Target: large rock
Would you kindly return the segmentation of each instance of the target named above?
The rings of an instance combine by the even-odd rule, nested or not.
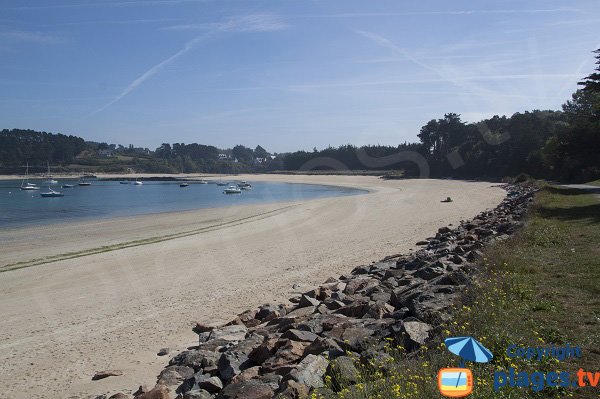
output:
[[[260,366],[254,366],[243,371],[239,374],[234,377],[230,382],[231,383],[236,383],[251,380],[259,377],[261,368]]]
[[[295,329],[290,329],[285,332],[282,336],[282,338],[289,339],[295,341],[313,342],[314,340],[318,338],[318,335],[308,331],[304,331]]]
[[[169,365],[173,366],[173,365],[193,367],[196,372],[203,368],[217,365],[218,360],[221,355],[212,351],[202,350],[190,350],[182,352],[170,360]]]
[[[401,331],[404,342],[404,345],[407,350],[415,349],[422,345],[424,345],[430,337],[430,332],[433,328],[432,326],[426,323],[419,321],[406,321],[402,323],[402,327]]]
[[[281,344],[278,337],[267,337],[263,342],[263,343],[253,350],[248,356],[255,364],[260,365],[272,356],[273,356]]]
[[[168,388],[166,386],[162,385],[156,385],[154,388],[147,392],[141,394],[137,396],[135,396],[135,399],[171,399]]]
[[[248,328],[244,325],[231,325],[212,330],[209,334],[207,341],[214,340],[221,340],[233,342],[234,341],[241,341],[245,338]]]
[[[357,300],[346,306],[340,308],[335,311],[336,314],[341,314],[348,317],[359,318],[363,317],[370,309],[370,305],[368,300]]]
[[[269,371],[274,371],[283,366],[287,366],[299,360],[304,354],[305,348],[310,344],[307,342],[285,340],[285,342],[277,351],[271,359],[263,363],[263,369]]]
[[[378,302],[371,305],[368,310],[362,317],[365,318],[380,319],[393,312],[394,312],[395,308],[389,304],[384,302]]]
[[[169,366],[162,371],[159,376],[157,383],[161,385],[169,386],[178,385],[187,379],[191,378],[194,374],[194,369],[190,367],[186,366]]]
[[[293,380],[288,380],[285,382],[284,389],[277,395],[276,399],[303,399],[308,397],[310,390],[308,386],[298,383]]]
[[[331,357],[339,356],[343,354],[344,350],[331,338],[327,338],[319,337],[308,346],[305,350],[306,355],[310,354],[315,355],[326,353]]]
[[[206,391],[201,389],[199,389],[195,390],[189,391],[184,394],[183,395],[183,399],[212,399],[213,395]]]
[[[290,375],[291,379],[310,388],[324,387],[323,376],[325,373],[329,364],[325,357],[316,355],[308,355],[300,362],[296,368]]]
[[[340,344],[355,352],[359,352],[365,349],[372,344],[370,337],[374,335],[375,331],[364,327],[350,327],[343,330],[341,337]]]
[[[274,395],[272,388],[267,384],[257,380],[251,380],[229,385],[223,389],[217,397],[219,399],[272,399]]]
[[[290,319],[303,317],[314,313],[317,307],[313,306],[306,306],[304,307],[300,307],[293,310],[287,314],[286,313],[286,318]]]
[[[360,374],[354,363],[353,359],[347,356],[340,356],[331,362],[328,368],[327,373],[331,378],[337,389],[341,389],[350,385],[352,385],[358,382]]]
[[[231,380],[234,376],[238,374],[242,371],[253,366],[247,355],[243,353],[234,351],[229,351],[222,354],[220,358],[218,363],[218,367],[219,375],[226,381]]]
[[[320,305],[320,301],[318,299],[310,297],[306,295],[302,295],[302,296],[298,304],[298,308],[314,306],[316,307]]]
[[[210,393],[216,393],[223,389],[223,383],[218,377],[214,376],[212,377],[207,377],[198,379],[197,384],[199,388],[204,390]]]
[[[277,317],[282,316],[282,307],[270,304],[268,304],[260,307],[258,311],[254,317],[262,322],[269,321]]]
[[[360,278],[354,278],[348,281],[343,293],[347,295],[352,295],[356,293],[364,290],[370,287],[374,287],[378,284],[378,280],[372,278],[366,277]]]
[[[429,266],[421,268],[414,273],[414,276],[417,277],[421,278],[425,280],[430,280],[437,277],[442,275],[445,273],[445,269],[441,267],[436,265],[437,266]]]

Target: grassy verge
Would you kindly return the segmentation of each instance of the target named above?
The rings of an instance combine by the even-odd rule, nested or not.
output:
[[[526,227],[510,239],[486,249],[477,281],[465,294],[463,302],[455,307],[455,316],[453,321],[442,327],[442,337],[474,336],[495,354],[491,363],[467,363],[466,367],[473,371],[475,386],[470,398],[596,398],[600,396],[600,383],[595,387],[548,387],[536,378],[527,389],[507,386],[494,391],[494,372],[514,369],[518,372],[572,372],[572,379],[576,379],[575,373],[581,368],[587,371],[600,371],[600,228],[600,203],[595,197],[577,190],[547,187],[537,194]],[[340,378],[335,373],[327,378],[330,388],[336,388],[336,394],[328,390],[312,396],[327,398],[441,398],[437,385],[437,371],[445,367],[459,367],[459,358],[446,350],[441,342],[434,343],[416,353],[406,354],[391,341],[386,345],[389,356],[367,364],[359,364],[360,375],[357,384],[340,387]],[[579,359],[563,361],[548,359],[531,361],[507,356],[507,347],[512,344],[524,347],[546,347],[570,344],[580,346],[582,355]]]
[[[599,186],[600,188],[600,178],[599,180],[591,181],[585,184],[590,185]]]

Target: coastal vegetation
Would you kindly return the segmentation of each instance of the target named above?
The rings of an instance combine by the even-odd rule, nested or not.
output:
[[[507,386],[495,391],[493,385],[493,372],[512,368],[530,373],[569,371],[573,377],[579,369],[596,371],[600,356],[597,349],[600,345],[599,313],[600,305],[600,270],[597,260],[600,256],[597,244],[600,239],[600,205],[594,195],[579,190],[546,186],[537,194],[529,213],[527,226],[507,240],[493,244],[485,249],[479,263],[480,272],[473,284],[454,307],[452,320],[439,328],[443,337],[471,335],[477,337],[495,356],[490,363],[467,363],[466,367],[472,369],[475,380],[472,398],[565,398],[596,398],[598,387],[546,387],[542,390]],[[335,371],[325,378],[330,387],[312,397],[329,399],[396,398],[441,398],[436,382],[432,377],[441,368],[457,366],[457,357],[446,350],[439,338],[410,355],[390,341],[385,345],[390,355],[385,362],[355,363],[358,374],[348,383],[347,374]],[[580,358],[561,361],[549,358],[531,361],[507,356],[507,348],[513,344],[524,347],[579,346],[582,354]]]
[[[27,162],[32,166],[32,172],[42,172],[49,161],[57,171],[180,173],[204,172],[209,173],[269,172],[280,170],[293,171],[343,171],[352,170],[399,171],[398,175],[411,178],[420,176],[498,179],[525,173],[536,178],[554,179],[563,181],[584,182],[600,178],[600,100],[600,50],[595,50],[598,68],[579,84],[583,87],[576,91],[560,110],[538,110],[518,112],[510,116],[496,116],[473,123],[465,123],[457,113],[446,113],[442,118],[429,120],[420,130],[417,143],[403,143],[396,146],[374,145],[362,146],[346,145],[280,154],[272,154],[259,145],[252,149],[239,144],[227,150],[204,144],[164,143],[154,150],[104,143],[88,142],[79,137],[17,129],[0,131],[0,173],[20,173]]]

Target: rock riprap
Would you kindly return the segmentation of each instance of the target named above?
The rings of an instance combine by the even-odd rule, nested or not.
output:
[[[174,356],[158,378],[158,385],[151,392],[143,393],[142,397],[164,397],[166,387],[179,398],[247,399],[298,398],[324,386],[323,378],[329,371],[339,369],[338,378],[346,382],[356,380],[356,371],[347,353],[366,361],[375,358],[385,358],[384,343],[390,339],[410,352],[427,343],[436,333],[436,327],[451,318],[450,308],[470,282],[483,246],[495,241],[506,239],[522,225],[522,219],[535,191],[534,187],[506,184],[507,196],[495,209],[483,212],[471,220],[463,221],[456,227],[444,226],[433,236],[418,242],[419,250],[405,255],[395,255],[382,261],[356,268],[349,274],[329,279],[318,287],[289,299],[291,304],[267,304],[243,313],[226,325],[215,327],[199,324],[193,329],[199,336],[198,346]]]

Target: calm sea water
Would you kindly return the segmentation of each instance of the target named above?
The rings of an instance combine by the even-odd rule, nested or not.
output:
[[[29,180],[41,186],[41,191],[20,191],[21,180],[0,181],[0,227],[15,227],[31,225],[44,225],[84,219],[106,218],[205,208],[299,200],[327,197],[352,195],[364,192],[363,190],[318,185],[263,182],[250,182],[253,186],[252,190],[245,190],[240,194],[226,195],[222,193],[225,187],[214,184],[192,184],[182,189],[177,182],[145,182],[141,186],[121,184],[117,181],[103,181],[89,180],[93,185],[85,187],[77,186],[77,180],[62,179],[54,189],[65,193],[64,197],[56,198],[42,198],[39,193],[48,191],[46,186],[41,185],[41,180]],[[75,184],[75,188],[59,188],[63,183]]]

